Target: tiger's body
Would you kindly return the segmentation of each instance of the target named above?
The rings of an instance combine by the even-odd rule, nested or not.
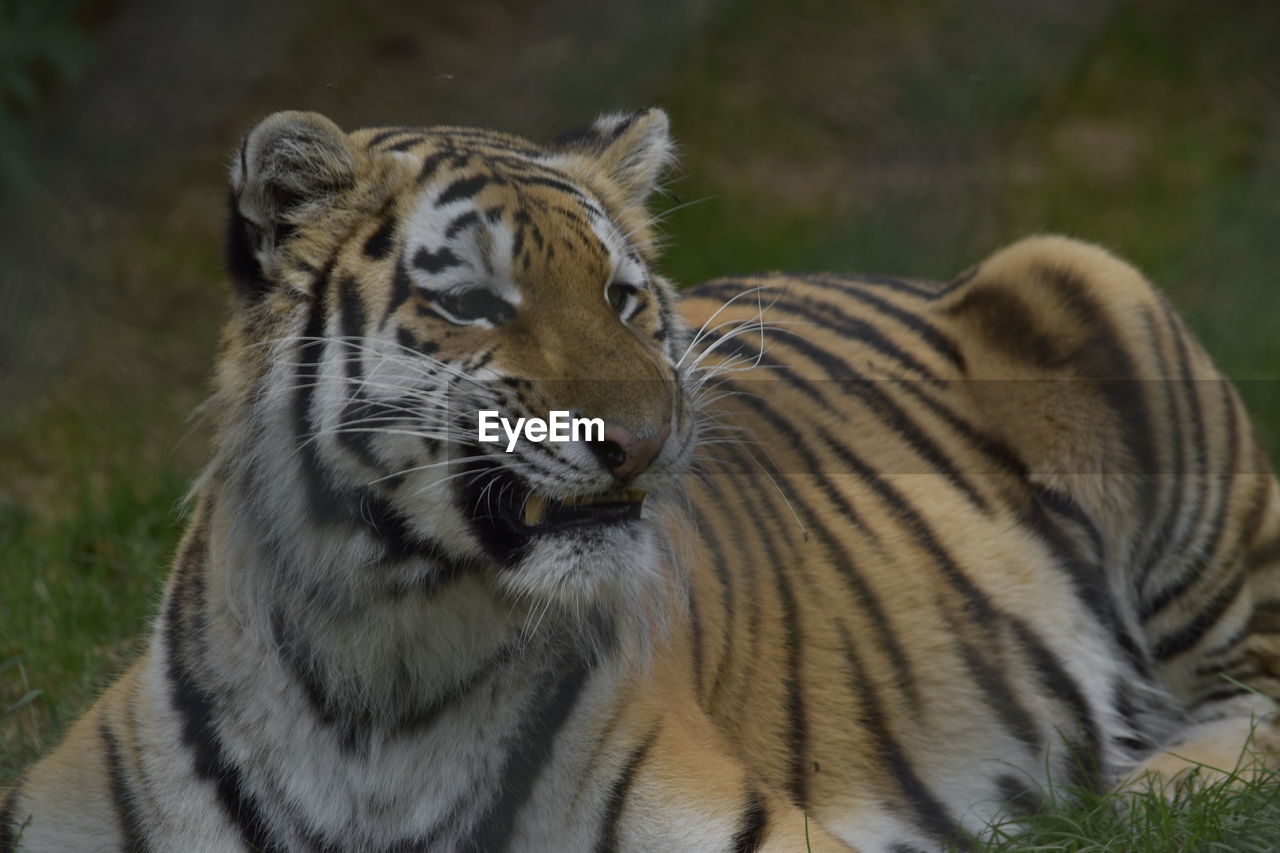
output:
[[[229,266],[239,288],[217,368],[217,440],[148,650],[2,802],[0,851],[132,850],[467,851],[915,851],[965,847],[990,818],[1030,808],[1051,784],[1111,785],[1141,768],[1175,772],[1168,750],[1233,768],[1253,724],[1264,759],[1276,751],[1271,698],[1280,696],[1280,495],[1236,396],[1167,305],[1135,271],[1099,249],[1059,238],[1033,238],[1001,252],[946,287],[889,279],[785,275],[711,282],[677,299],[657,273],[643,202],[670,153],[664,115],[610,117],[546,150],[512,137],[465,129],[342,131],[312,114],[277,114],[251,132],[233,170]],[[609,423],[604,443],[520,444],[513,455],[474,442],[474,412],[485,407],[528,416],[561,407]]]

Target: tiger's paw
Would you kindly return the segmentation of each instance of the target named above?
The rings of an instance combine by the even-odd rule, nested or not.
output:
[[[1141,792],[1153,787],[1163,790],[1168,797],[1186,785],[1209,786],[1225,782],[1248,784],[1280,769],[1280,719],[1275,713],[1264,717],[1232,717],[1199,723],[1187,730],[1178,741],[1154,753],[1116,785],[1119,792]]]

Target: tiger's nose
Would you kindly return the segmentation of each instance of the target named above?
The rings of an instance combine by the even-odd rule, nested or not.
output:
[[[608,423],[604,428],[602,440],[590,442],[591,449],[603,466],[618,478],[623,479],[631,478],[646,470],[661,450],[670,434],[670,425],[663,425],[653,437],[641,438],[623,426]]]

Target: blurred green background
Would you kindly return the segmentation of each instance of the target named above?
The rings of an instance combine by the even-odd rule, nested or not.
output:
[[[204,456],[206,437],[193,413],[205,392],[225,300],[220,255],[226,155],[255,118],[280,108],[318,109],[344,125],[468,123],[546,138],[606,110],[657,104],[669,110],[683,161],[659,207],[669,208],[667,272],[681,282],[762,269],[825,269],[946,278],[1027,232],[1059,231],[1103,243],[1136,263],[1164,287],[1229,375],[1239,380],[1274,459],[1280,439],[1280,4],[1270,0],[973,0],[965,3],[729,0],[664,0],[626,4],[586,0],[176,2],[161,0],[0,0],[0,785],[9,780],[126,660],[151,613],[180,522],[176,502]]]

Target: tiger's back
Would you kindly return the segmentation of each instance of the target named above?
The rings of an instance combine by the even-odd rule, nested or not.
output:
[[[467,128],[386,128],[347,133],[315,114],[277,113],[248,135],[233,167],[229,265],[237,289],[218,367],[215,444],[147,651],[2,802],[0,850],[212,850],[813,850],[914,851],[966,845],[989,817],[1030,808],[1051,785],[1109,785],[1137,769],[1178,770],[1166,750],[1228,766],[1276,695],[1280,500],[1237,398],[1165,303],[1134,270],[1094,247],[1053,237],[1020,242],[945,287],[892,279],[789,275],[715,281],[677,297],[659,274],[644,203],[671,154],[664,114],[610,116],[552,146]],[[478,442],[470,416],[487,407],[522,416],[559,407],[606,421],[605,440],[501,449]],[[1272,759],[1276,740],[1268,718],[1256,743]]]
[[[1229,771],[1238,765],[1249,726],[1269,715],[1280,685],[1274,621],[1280,564],[1280,509],[1275,482],[1237,397],[1167,304],[1134,270],[1096,247],[1060,238],[1035,238],[1006,249],[947,286],[887,278],[773,275],[711,282],[685,296],[691,327],[703,327],[725,430],[696,480],[695,525],[702,535],[686,651],[699,700],[773,782],[841,835],[875,849],[896,843],[930,848],[983,826],[1000,812],[1032,807],[1054,785],[1109,785],[1145,766],[1173,773],[1179,766],[1165,748]],[[1275,738],[1264,724],[1255,748],[1273,751]]]

